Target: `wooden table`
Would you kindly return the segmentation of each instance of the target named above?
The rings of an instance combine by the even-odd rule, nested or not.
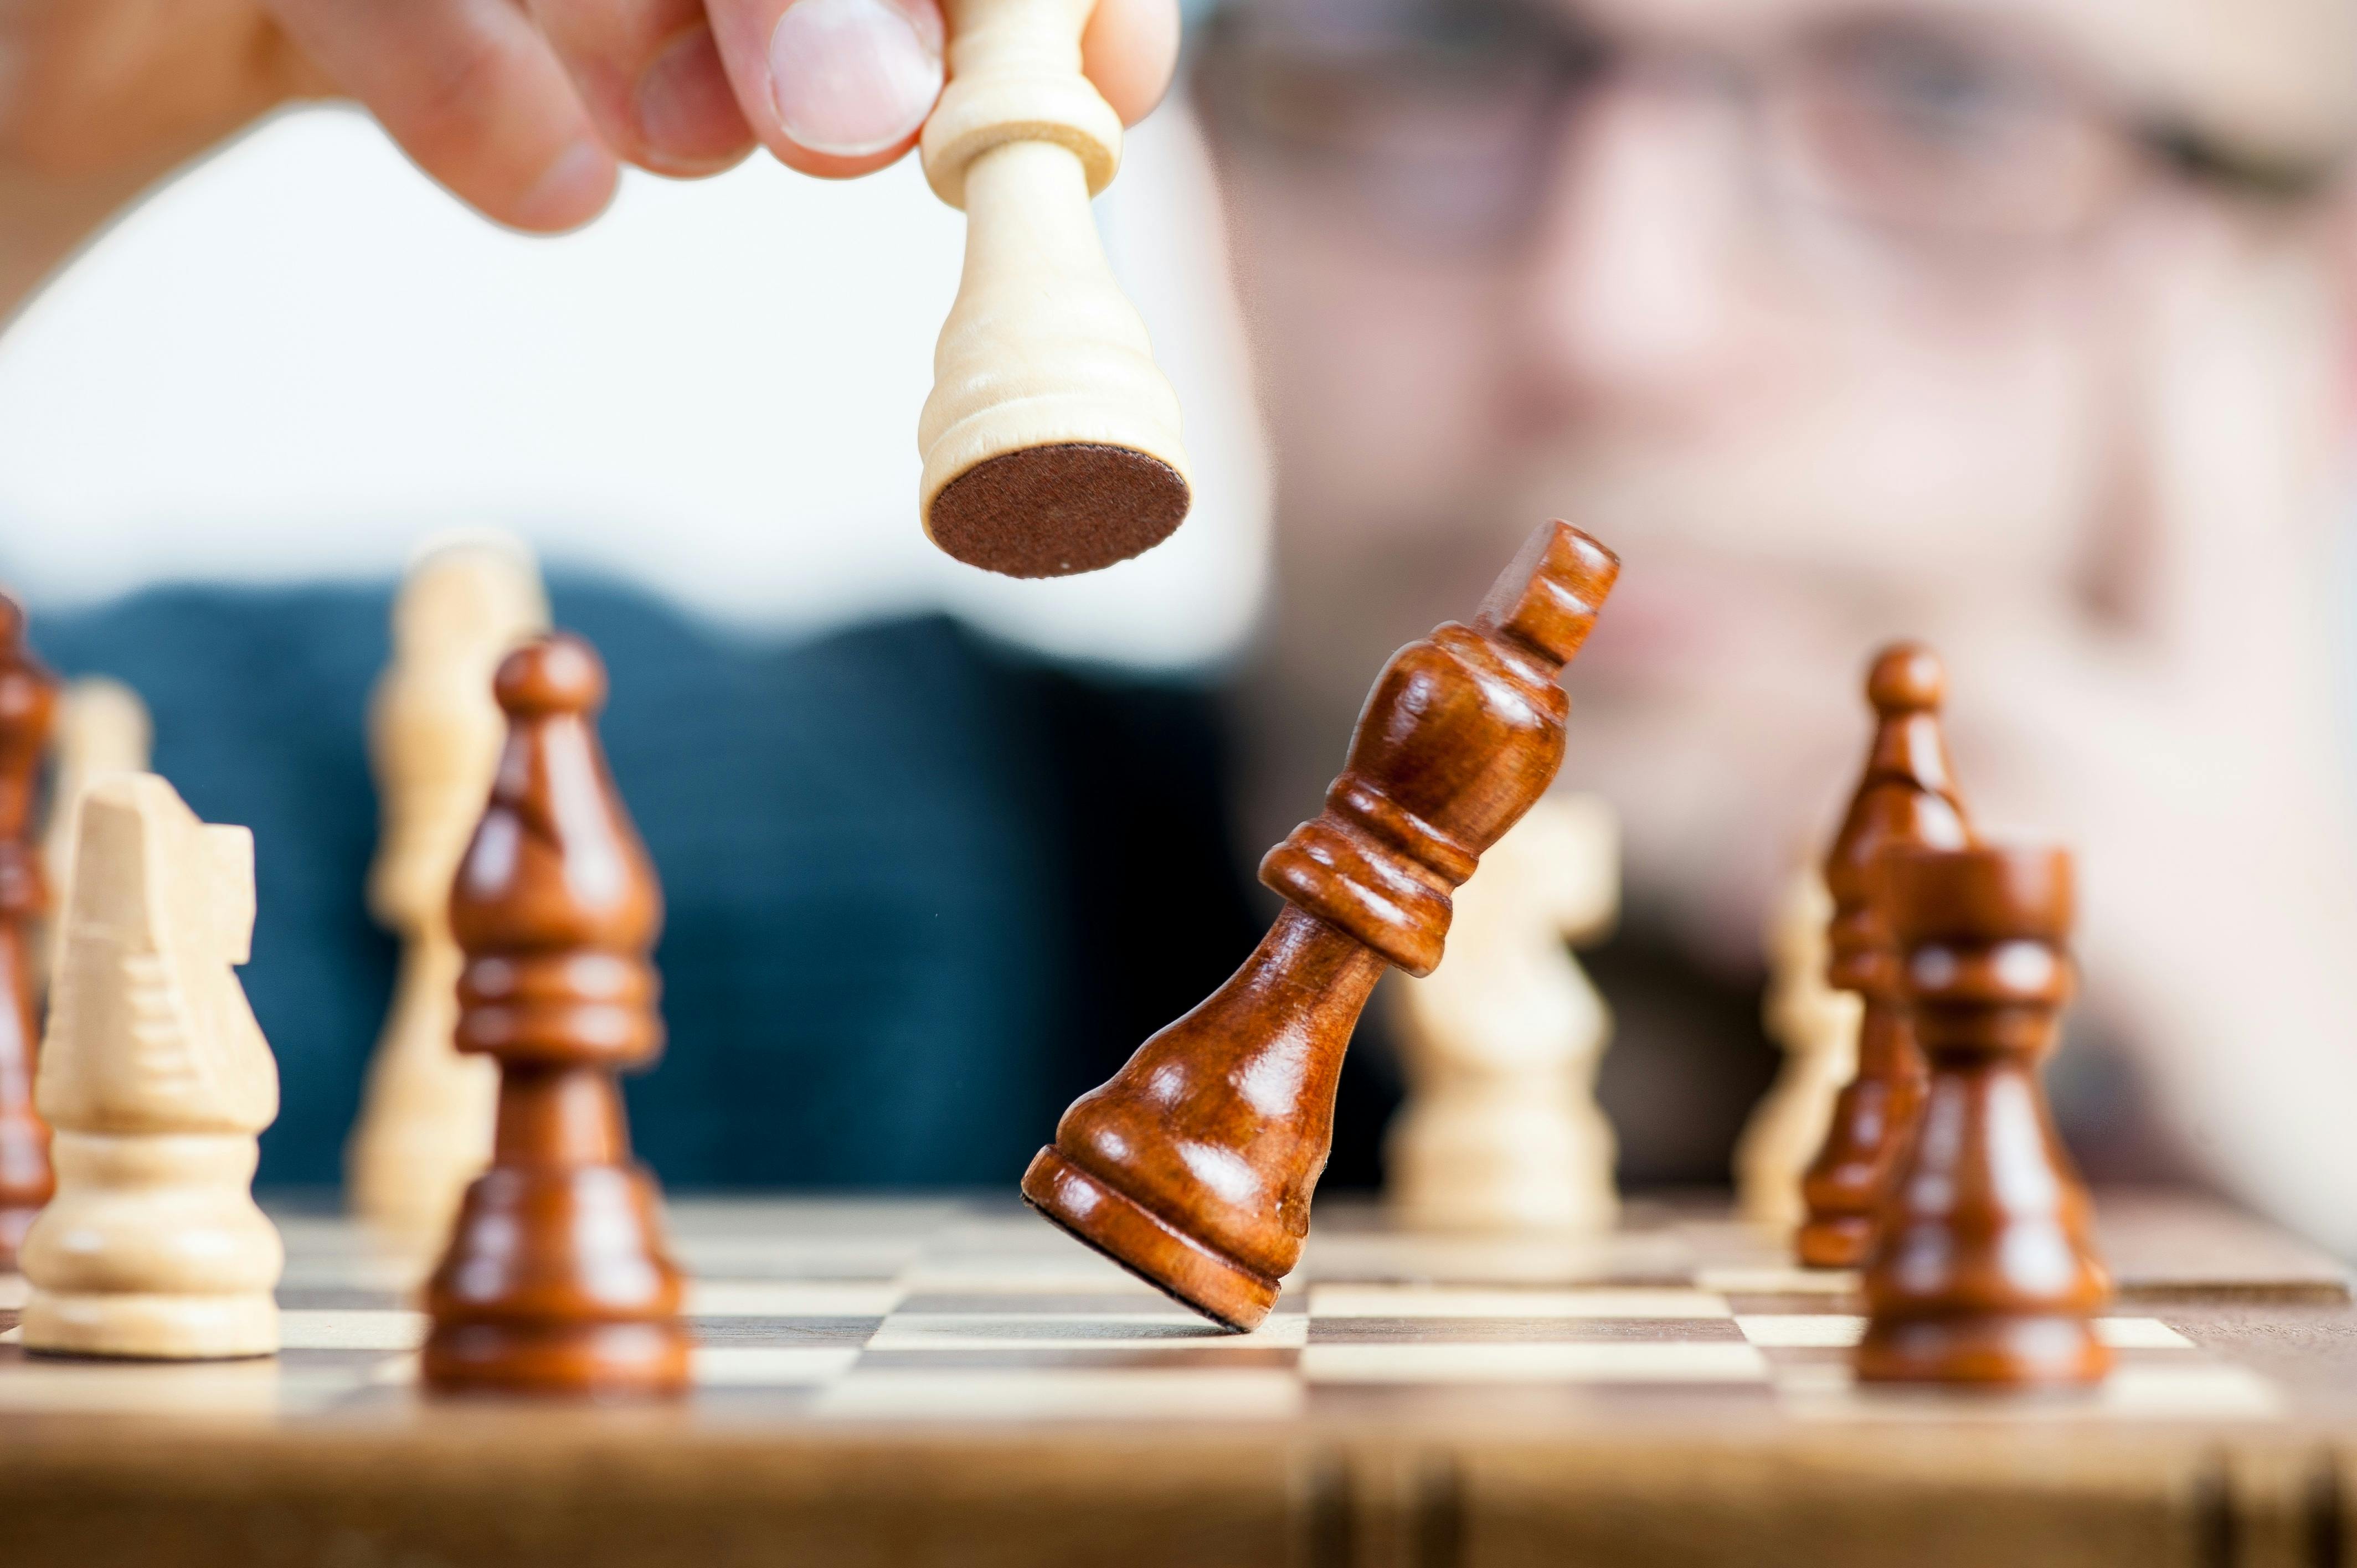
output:
[[[1404,1237],[1364,1208],[1330,1201],[1275,1316],[1251,1336],[1222,1336],[1012,1205],[996,1201],[681,1201],[672,1215],[701,1346],[695,1397],[666,1408],[424,1402],[415,1392],[406,1272],[338,1219],[287,1209],[286,1350],[274,1360],[176,1368],[34,1359],[0,1342],[0,1565],[390,1568],[472,1564],[930,1563],[1465,1568],[1515,1564],[2118,1564],[2305,1568],[2352,1562],[2357,1528],[2357,1311],[2333,1262],[2214,1205],[2116,1192],[2101,1198],[2106,1247],[2123,1290],[2106,1331],[2122,1350],[2119,1372],[2094,1395],[2034,1398],[1858,1390],[1841,1348],[1857,1326],[1846,1280],[1790,1269],[1773,1240],[1695,1203],[1634,1203],[1617,1235],[1584,1240]]]

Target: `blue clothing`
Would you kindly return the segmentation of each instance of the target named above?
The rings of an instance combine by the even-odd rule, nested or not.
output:
[[[669,915],[659,953],[671,1043],[662,1061],[627,1089],[638,1151],[670,1185],[1008,1186],[1051,1132],[1061,1108],[1233,971],[1265,926],[1229,827],[1219,709],[1203,688],[1055,667],[937,617],[871,625],[799,645],[735,639],[608,582],[554,582],[555,619],[599,646],[613,677],[604,732],[615,778],[662,876]],[[113,674],[140,691],[156,718],[156,764],[203,818],[255,829],[260,918],[245,985],[281,1067],[284,1110],[261,1142],[263,1182],[333,1183],[392,985],[394,948],[362,904],[378,811],[365,752],[366,699],[388,656],[389,587],[274,590],[161,589],[86,611],[34,616],[34,646],[61,674]],[[1372,1182],[1378,1133],[1397,1098],[1383,1052],[1354,1050],[1331,1183]]]

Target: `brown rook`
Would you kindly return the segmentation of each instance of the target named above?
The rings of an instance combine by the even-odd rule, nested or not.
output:
[[[38,1026],[31,943],[32,925],[48,910],[50,900],[32,822],[38,784],[56,713],[58,683],[28,651],[25,614],[15,602],[0,596],[0,1268],[13,1268],[23,1236],[53,1191],[48,1130],[35,1112],[32,1090]]]
[[[1897,956],[1876,895],[1875,860],[1892,846],[1962,847],[1972,841],[1938,722],[1945,679],[1938,658],[1920,644],[1899,643],[1881,650],[1872,663],[1865,691],[1877,720],[1866,768],[1824,865],[1824,878],[1835,908],[1828,930],[1828,984],[1862,997],[1857,1072],[1836,1099],[1824,1143],[1803,1181],[1807,1215],[1794,1240],[1801,1262],[1818,1267],[1857,1267],[1867,1254],[1874,1222],[1900,1152],[1910,1136],[1924,1092],[1924,1067],[1898,993]]]
[[[423,1373],[429,1387],[555,1392],[671,1392],[685,1387],[690,1344],[679,1316],[682,1281],[662,1241],[659,1192],[648,1173],[630,1160],[616,1072],[652,1061],[663,1043],[651,951],[661,924],[660,896],[649,859],[610,781],[592,722],[606,695],[606,671],[586,641],[556,635],[513,653],[498,671],[494,690],[510,725],[490,804],[459,870],[451,903],[453,931],[465,954],[457,1047],[496,1058],[501,1076],[493,1165],[468,1191],[447,1253],[429,1282]]]
[[[2013,1384],[2086,1382],[2103,1377],[2112,1359],[2092,1326],[2109,1293],[2106,1274],[2091,1249],[2089,1199],[2052,1128],[2037,1073],[2072,983],[2065,946],[2072,917],[2072,859],[2061,850],[1987,847],[1960,851],[1895,851],[1882,866],[1891,920],[1904,955],[1902,985],[1931,1072],[1920,1131],[1897,1175],[1863,1283],[1870,1319],[1856,1363],[1861,1379]]]
[[[1566,523],[1538,529],[1485,599],[1470,626],[1450,623],[1399,651],[1383,671],[1357,724],[1345,770],[1328,792],[1325,810],[1265,856],[1260,879],[1288,901],[1273,928],[1235,975],[1196,1009],[1146,1041],[1116,1077],[1072,1104],[1023,1179],[1024,1197],[1057,1223],[1190,1306],[1232,1327],[1252,1328],[1267,1315],[1308,1232],[1312,1191],[1329,1153],[1335,1090],[1345,1047],[1372,988],[1388,963],[1420,976],[1438,963],[1451,912],[1450,892],[1474,871],[1478,859],[1543,793],[1563,757],[1566,699],[1555,682],[1586,639],[1620,568],[1612,553]]]

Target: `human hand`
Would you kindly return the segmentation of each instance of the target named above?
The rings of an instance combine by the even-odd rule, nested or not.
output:
[[[734,165],[759,144],[798,170],[832,178],[861,175],[891,164],[910,148],[942,87],[944,23],[939,0],[260,0],[303,54],[369,109],[426,172],[491,219],[525,230],[563,231],[593,218],[612,194],[618,160],[672,176],[705,176]],[[1101,0],[1084,39],[1084,69],[1127,124],[1144,116],[1168,86],[1178,43],[1176,0]]]
[[[910,148],[942,84],[941,0],[0,0],[0,318],[86,235],[156,181],[288,101],[344,95],[359,100],[426,172],[489,218],[521,230],[560,232],[593,219],[611,198],[621,161],[675,177],[717,173],[760,144],[798,170],[836,178],[888,166]],[[1175,0],[1101,0],[1083,39],[1084,69],[1126,124],[1144,116],[1168,87],[1179,31]]]

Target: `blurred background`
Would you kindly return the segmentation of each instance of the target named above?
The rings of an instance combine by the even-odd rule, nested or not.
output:
[[[909,163],[843,185],[752,161],[693,184],[631,173],[607,217],[563,240],[507,234],[459,208],[350,109],[284,113],[145,199],[0,332],[0,575],[27,597],[52,664],[126,679],[156,711],[157,764],[205,817],[257,828],[264,917],[247,984],[287,1081],[263,1179],[332,1182],[393,971],[361,897],[376,822],[363,725],[398,576],[420,542],[456,526],[511,530],[541,555],[560,620],[595,638],[614,671],[614,768],[666,879],[670,1058],[630,1091],[640,1147],[674,1185],[1008,1183],[1065,1104],[1231,971],[1270,911],[1250,867],[1319,797],[1384,655],[1471,605],[1534,522],[1568,516],[1623,554],[1624,579],[1579,665],[1565,788],[1598,794],[1620,817],[1627,875],[1616,929],[1582,955],[1616,1018],[1599,1086],[1628,1185],[1716,1183],[1779,1058],[1759,1020],[1769,914],[1835,823],[1865,752],[1867,660],[1898,635],[1942,650],[1962,790],[1984,830],[2071,843],[2083,861],[2084,994],[2053,1076],[2059,1119],[2091,1176],[2210,1185],[2356,1254],[2346,1107],[2357,1103],[2357,865],[2348,772],[2357,344],[2348,149],[2357,109],[2357,10],[2341,0],[2177,0],[2147,15],[2083,0],[2013,0],[1965,13],[1909,1],[1254,0],[1190,16],[1179,86],[1134,136],[1098,223],[1184,405],[1199,499],[1180,533],[1142,559],[1080,580],[1012,583],[948,562],[917,527],[915,426],[963,233]],[[1329,1184],[1372,1186],[1402,1080],[1382,1007],[1353,1049]]]

